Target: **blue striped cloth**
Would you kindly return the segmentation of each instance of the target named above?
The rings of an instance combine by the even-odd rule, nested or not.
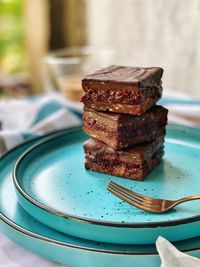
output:
[[[81,125],[81,118],[74,112],[70,110],[65,102],[61,97],[56,95],[48,96],[21,100],[5,100],[0,101],[0,120],[1,124],[0,139],[0,156],[8,150],[21,143],[22,143],[31,138],[57,130]]]
[[[170,96],[171,95],[162,97],[158,104],[165,106],[169,111],[168,115],[168,119],[169,123],[174,124],[182,125],[192,127],[199,128],[200,130],[200,98],[191,98],[190,96],[181,94],[182,95]]]

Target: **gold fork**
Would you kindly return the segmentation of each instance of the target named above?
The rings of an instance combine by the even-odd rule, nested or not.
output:
[[[113,194],[124,201],[138,208],[149,212],[156,213],[161,213],[165,212],[169,210],[175,206],[181,203],[188,201],[200,199],[200,194],[186,197],[176,200],[168,200],[155,198],[151,198],[140,194],[126,188],[114,182],[110,181],[107,189]]]

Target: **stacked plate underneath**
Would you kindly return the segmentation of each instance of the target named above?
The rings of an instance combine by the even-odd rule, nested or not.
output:
[[[180,205],[170,212],[163,214],[151,214],[140,210],[125,203],[118,199],[106,190],[108,183],[110,179],[137,192],[154,197],[172,199],[199,193],[200,131],[197,129],[168,126],[165,144],[165,156],[162,163],[143,182],[133,181],[94,172],[87,172],[84,167],[84,156],[82,144],[87,138],[80,128],[56,132],[47,136],[38,138],[16,148],[5,155],[0,162],[0,229],[11,239],[28,249],[40,255],[56,261],[74,266],[146,266],[153,267],[159,266],[160,261],[154,245],[157,238],[160,235],[175,243],[177,248],[199,258],[200,256],[200,220],[199,201],[193,201]]]

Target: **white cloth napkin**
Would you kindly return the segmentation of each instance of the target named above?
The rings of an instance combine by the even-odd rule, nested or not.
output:
[[[156,242],[156,247],[161,259],[161,266],[159,267],[200,267],[200,259],[193,257],[181,252],[174,247],[171,243],[162,237],[159,237]]]
[[[79,117],[68,109],[67,106],[72,106],[72,104],[68,105],[60,96],[55,95],[53,96],[47,96],[29,100],[22,100],[0,101],[0,120],[3,125],[3,129],[0,133],[0,154],[20,143],[22,143],[29,138],[59,129],[80,125],[81,121]],[[52,262],[49,261],[27,251],[15,244],[2,234],[0,234],[0,267],[49,267],[68,266]],[[200,127],[200,100],[194,100],[187,98],[180,99],[180,98],[167,97],[162,99],[160,103],[170,109],[169,116],[169,122],[172,122],[192,126]],[[159,237],[156,243],[157,249],[162,262],[161,267],[200,267],[200,260],[189,256],[179,251],[165,239],[161,237]],[[82,107],[78,105],[78,110],[80,111]],[[133,266],[136,267],[142,267],[140,266]]]

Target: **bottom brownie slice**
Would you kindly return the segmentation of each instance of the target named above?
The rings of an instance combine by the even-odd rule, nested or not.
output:
[[[145,176],[155,168],[160,162],[164,153],[164,148],[163,144],[164,140],[164,136],[161,136],[156,140],[150,143],[144,143],[133,147],[118,151],[116,151],[106,145],[102,142],[98,140],[94,139],[89,139],[84,143],[85,159],[85,168],[88,169],[99,172],[131,179],[140,180],[144,180]]]

